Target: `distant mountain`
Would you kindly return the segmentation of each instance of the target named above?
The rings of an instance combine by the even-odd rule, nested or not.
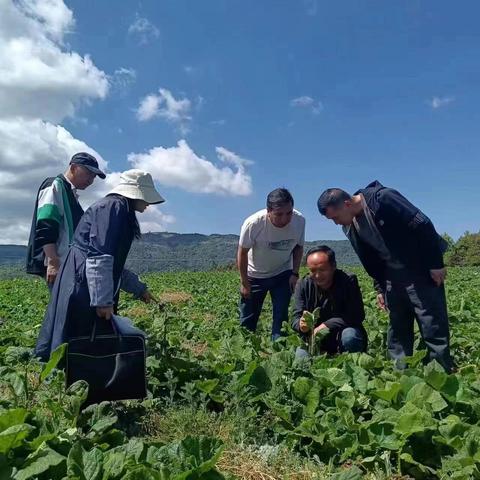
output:
[[[139,273],[143,273],[151,271],[198,270],[206,270],[235,264],[235,258],[239,237],[232,234],[226,235],[214,234],[210,235],[194,234],[181,234],[166,232],[148,233],[143,235],[141,240],[134,243],[127,262],[128,267]],[[344,265],[358,265],[359,261],[348,240],[334,241],[321,241],[307,242],[305,250],[315,245],[326,244],[336,251],[338,263]]]
[[[19,245],[0,245],[0,265],[9,265],[18,263],[23,262],[24,264],[26,256],[27,248],[28,247]]]
[[[141,240],[134,242],[126,266],[139,273],[158,271],[197,270],[206,270],[233,265],[235,261],[235,257],[239,236],[215,234],[209,235],[195,234],[182,234],[166,232],[143,234]],[[347,240],[333,241],[320,241],[307,242],[305,250],[315,245],[326,244],[335,250],[338,263],[342,265],[359,265],[359,260]],[[26,253],[26,247],[18,245],[0,245],[0,266],[14,266],[17,271],[24,267]]]

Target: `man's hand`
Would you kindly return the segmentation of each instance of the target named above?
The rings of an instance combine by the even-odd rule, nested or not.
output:
[[[142,296],[140,298],[143,302],[148,304],[153,302],[158,303],[154,296],[151,293],[148,289],[141,295]]]
[[[246,299],[250,298],[251,294],[251,287],[249,283],[245,284],[241,284],[240,291],[242,297]]]
[[[299,279],[297,275],[292,274],[289,279],[289,283],[292,294],[293,293],[295,289],[297,283]]]
[[[444,282],[446,278],[447,273],[446,268],[441,268],[443,269],[434,269],[430,270],[430,273],[431,277],[436,285],[437,286],[441,286]]]
[[[309,328],[303,316],[300,319],[299,326],[299,330],[303,333],[307,333],[309,330]],[[304,314],[307,312],[305,311],[302,313]]]
[[[52,284],[54,283],[60,267],[60,258],[58,257],[49,257],[47,263],[47,265],[46,280],[48,284]]]
[[[112,318],[113,314],[113,306],[107,306],[105,307],[96,307],[96,312],[98,317],[106,320],[110,320]]]
[[[314,329],[314,335],[315,335],[321,330],[325,328],[329,328],[323,323],[322,323]]]
[[[387,311],[387,307],[385,301],[384,294],[380,293],[378,294],[377,295],[377,304],[380,309],[384,311]]]

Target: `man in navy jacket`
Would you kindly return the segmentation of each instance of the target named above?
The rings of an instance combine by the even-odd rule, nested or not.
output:
[[[373,278],[380,307],[389,311],[390,321],[388,336],[388,348],[391,358],[397,361],[398,366],[403,366],[402,358],[413,354],[414,334],[414,319],[416,318],[422,338],[429,352],[429,360],[435,359],[449,372],[454,367],[450,353],[449,328],[444,283],[446,272],[443,260],[445,242],[438,234],[429,218],[397,191],[374,181],[365,188],[357,191],[353,196],[338,188],[327,189],[317,200],[320,213],[337,224],[341,225],[368,274]]]

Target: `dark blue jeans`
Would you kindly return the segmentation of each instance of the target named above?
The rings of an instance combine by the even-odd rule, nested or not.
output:
[[[249,277],[249,282],[251,289],[251,296],[247,299],[241,297],[240,304],[240,324],[244,327],[253,332],[255,331],[265,298],[269,291],[272,302],[273,315],[272,330],[272,339],[274,340],[281,336],[281,331],[282,323],[288,321],[288,309],[292,293],[290,287],[289,281],[292,271],[289,270],[270,278],[261,279]]]

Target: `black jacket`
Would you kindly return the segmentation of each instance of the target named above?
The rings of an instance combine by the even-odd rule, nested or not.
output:
[[[59,236],[59,227],[57,223],[49,220],[41,220],[37,222],[38,196],[42,190],[52,185],[56,177],[49,177],[43,181],[37,193],[27,250],[26,267],[26,272],[44,277],[46,274],[46,267],[44,263],[45,256],[43,250],[43,246],[47,244],[56,243]],[[71,189],[70,184],[62,174],[58,176],[64,183],[72,216],[73,228],[76,228],[83,214],[83,210]]]
[[[333,332],[342,330],[347,327],[361,327],[365,316],[361,291],[356,276],[337,269],[334,275],[333,283],[330,289],[326,291],[321,291],[315,284],[311,277],[308,275],[301,279],[297,284],[294,296],[294,311],[292,321],[292,328],[300,333],[299,323],[304,311],[312,312],[317,307],[321,308],[320,317],[315,327],[323,323]]]
[[[446,243],[436,231],[430,219],[396,190],[383,186],[379,181],[374,181],[365,188],[357,191],[355,195],[362,194],[388,250],[392,256],[403,264],[412,279],[419,279],[430,280],[429,270],[444,268],[443,255],[446,248]],[[353,230],[351,243],[368,274],[374,279],[377,290],[383,291],[385,287],[387,272],[386,264],[377,251],[359,237]]]

